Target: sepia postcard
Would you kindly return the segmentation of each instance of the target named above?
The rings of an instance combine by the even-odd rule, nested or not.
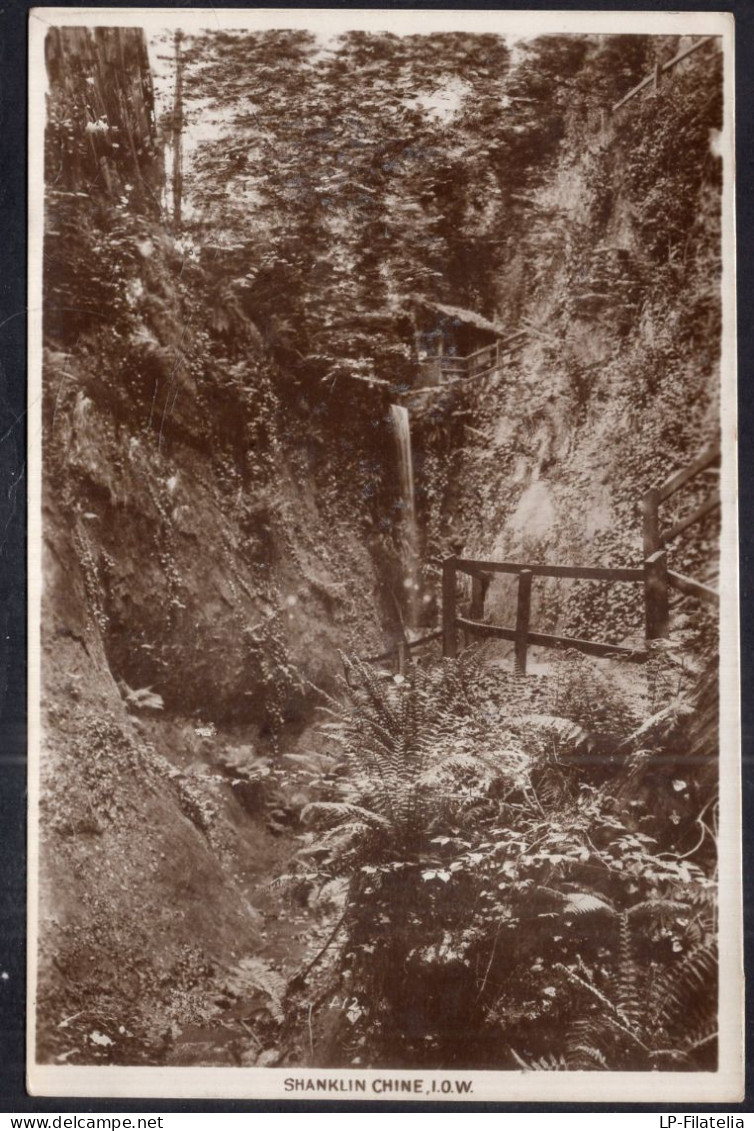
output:
[[[32,1095],[367,1101],[734,1103],[744,1096],[736,467],[733,17],[719,13],[35,8],[30,15],[30,869],[28,1085]]]

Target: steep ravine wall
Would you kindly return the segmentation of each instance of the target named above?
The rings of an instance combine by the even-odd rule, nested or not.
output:
[[[254,905],[259,884],[280,869],[290,849],[268,829],[260,789],[283,810],[288,799],[258,787],[284,750],[307,750],[316,687],[331,688],[339,669],[338,649],[363,655],[383,651],[395,622],[391,526],[380,469],[396,454],[382,401],[369,408],[369,430],[382,436],[366,449],[341,387],[333,395],[343,409],[313,415],[311,391],[300,389],[223,287],[222,266],[197,265],[159,216],[163,166],[139,31],[101,31],[95,42],[82,32],[52,42],[46,301],[44,404],[43,756],[41,886],[40,1047],[43,1057],[69,1063],[171,1059],[171,1035],[212,1017],[239,964],[262,949],[263,921]],[[716,435],[719,301],[717,275],[719,161],[710,145],[720,107],[693,102],[693,67],[716,65],[700,57],[668,87],[662,116],[639,104],[609,136],[585,135],[575,114],[557,160],[520,218],[527,240],[514,249],[497,295],[498,319],[516,329],[522,312],[535,329],[499,375],[459,393],[433,423],[412,415],[420,514],[430,558],[461,544],[472,556],[637,565],[641,554],[639,496]],[[640,628],[634,599],[593,587],[570,597],[554,587],[536,585],[536,625],[622,638]],[[127,90],[101,89],[113,51],[134,62]],[[700,541],[680,565],[697,574],[710,558]],[[510,595],[501,590],[490,601],[509,622]],[[100,102],[86,105],[92,76]]]
[[[357,443],[345,433],[326,445],[286,384],[287,376],[252,332],[242,312],[217,303],[217,278],[189,260],[159,215],[162,165],[142,33],[134,29],[64,30],[51,35],[47,221],[44,388],[44,551],[39,1055],[63,1063],[158,1061],[168,1055],[172,1034],[217,1012],[217,997],[245,956],[259,953],[261,924],[254,890],[280,868],[289,850],[265,828],[269,810],[290,800],[259,784],[284,749],[306,748],[317,687],[332,688],[341,666],[338,651],[380,652],[391,621],[384,613],[384,584],[371,549],[373,527]]]
[[[419,413],[416,426],[426,475],[422,489],[429,500],[423,516],[442,554],[462,545],[465,556],[559,563],[640,566],[642,558],[640,497],[719,438],[720,340],[720,226],[722,58],[711,44],[668,73],[657,93],[649,91],[626,104],[605,127],[573,108],[558,158],[542,183],[523,204],[515,225],[520,233],[498,286],[498,321],[513,331],[530,331],[509,353],[499,373],[458,389],[444,407],[455,433],[451,444]],[[534,628],[615,641],[641,638],[643,629],[641,594],[631,585],[538,581],[534,587]],[[714,515],[671,547],[673,569],[714,582],[718,517]],[[489,591],[488,611],[498,623],[514,623],[515,585],[500,578]],[[665,508],[664,521],[674,521],[674,505],[690,512],[696,499],[692,489]],[[658,46],[661,60],[672,57],[685,43],[672,38]],[[709,477],[695,488],[705,496],[715,484]]]

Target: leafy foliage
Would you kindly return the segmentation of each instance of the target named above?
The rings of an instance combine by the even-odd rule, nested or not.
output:
[[[714,963],[711,878],[701,867],[666,847],[668,839],[637,792],[620,796],[621,772],[588,781],[574,756],[586,735],[574,722],[540,715],[513,717],[502,710],[493,722],[477,689],[482,672],[480,655],[468,651],[459,659],[388,680],[358,661],[345,661],[354,691],[328,728],[349,771],[328,799],[314,802],[303,812],[312,829],[299,853],[299,880],[322,892],[341,880],[337,957],[331,959],[325,996],[336,1001],[346,992],[352,1007],[334,1057],[349,1049],[375,1063],[469,1064],[506,1065],[507,1058],[548,1067],[615,1068],[654,1066],[670,1055],[676,1068],[703,1065],[714,1048],[709,1029],[715,1001],[700,973]],[[684,1039],[682,1022],[692,1008],[705,1035],[698,1045]],[[583,713],[586,703],[572,703],[571,715]],[[618,712],[610,723],[617,728],[627,721]],[[612,715],[610,699],[602,699],[605,714]]]
[[[429,556],[443,548],[449,512],[496,532],[511,515],[511,486],[563,459],[553,374],[563,374],[562,399],[578,421],[580,439],[615,437],[615,528],[589,534],[589,557],[622,562],[636,527],[632,506],[650,481],[637,434],[659,454],[651,474],[668,469],[710,422],[710,397],[698,372],[715,364],[720,311],[714,270],[719,221],[712,198],[697,214],[698,202],[720,177],[708,134],[719,126],[720,84],[694,84],[693,69],[616,126],[616,148],[586,146],[568,209],[553,203],[549,174],[571,175],[569,151],[602,108],[640,77],[654,53],[645,37],[546,37],[510,51],[498,36],[345,35],[326,48],[302,32],[203,32],[185,44],[187,121],[201,117],[206,136],[187,161],[185,239],[169,242],[153,219],[160,182],[147,82],[142,161],[124,151],[117,75],[87,125],[85,65],[69,88],[53,70],[47,158],[51,192],[46,280],[49,342],[76,352],[81,384],[47,385],[48,420],[71,416],[86,439],[88,397],[128,430],[129,452],[154,517],[155,547],[166,582],[165,621],[194,642],[195,610],[187,609],[175,556],[181,520],[174,475],[154,473],[172,439],[209,456],[226,523],[216,549],[243,650],[237,682],[254,688],[248,707],[271,746],[308,692],[288,653],[284,618],[290,614],[273,576],[278,559],[290,561],[329,610],[344,595],[307,566],[278,479],[285,460],[323,496],[348,481],[384,563],[392,552],[385,413],[388,400],[409,390],[416,373],[415,326],[408,310],[414,292],[525,323],[546,291],[551,328],[532,330],[542,347],[479,389],[447,392],[415,418]],[[483,696],[478,654],[390,679],[354,659],[344,661],[352,690],[344,703],[331,701],[330,751],[297,767],[306,778],[305,834],[292,875],[280,878],[327,921],[328,940],[285,991],[278,973],[256,959],[242,959],[223,986],[233,1000],[259,999],[271,1023],[310,1033],[314,1012],[322,1061],[536,1068],[714,1068],[715,771],[708,761],[698,774],[683,756],[692,704],[670,651],[649,662],[657,693],[644,724],[606,676],[566,659],[553,713],[524,712]],[[55,831],[98,835],[119,817],[117,779],[135,760],[118,728],[107,723],[73,745],[81,787],[74,818],[55,816]],[[94,624],[107,635],[114,670],[137,649],[113,621],[106,580],[113,561],[90,544],[76,515],[71,523]],[[170,709],[187,693],[188,669],[175,646],[155,662],[130,660],[123,696],[132,710],[162,710],[155,671]],[[598,622],[618,638],[634,626],[630,605],[596,586],[549,613],[579,629]],[[218,821],[206,784],[178,773],[180,809],[211,839]],[[117,1038],[97,1015],[81,1033],[102,1060]],[[607,247],[621,225],[619,184],[637,248]],[[203,1001],[211,972],[187,959],[186,986]],[[524,421],[491,446],[516,397]],[[484,438],[498,474],[468,444],[469,428]],[[599,327],[607,349],[594,360],[582,342]],[[58,464],[68,472],[70,444],[56,439]],[[241,554],[253,565],[253,588],[236,567]],[[124,465],[102,491],[115,499]],[[263,612],[248,616],[241,589]],[[325,1004],[337,1018],[326,1041]],[[206,692],[192,665],[194,699]],[[556,534],[576,544],[565,519]]]

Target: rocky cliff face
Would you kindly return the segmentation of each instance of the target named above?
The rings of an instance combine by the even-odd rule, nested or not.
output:
[[[248,958],[264,949],[255,891],[287,854],[267,820],[271,804],[284,822],[287,801],[269,776],[283,750],[308,750],[316,688],[333,689],[341,649],[361,656],[383,651],[397,618],[390,468],[395,457],[383,399],[376,392],[324,391],[320,411],[252,323],[223,253],[196,259],[159,216],[164,174],[145,45],[138,29],[50,32],[47,235],[45,248],[43,734],[40,1013],[41,1056],[71,1063],[168,1058],[173,1033],[211,1018]],[[556,162],[526,202],[496,299],[498,319],[529,330],[500,373],[412,414],[420,514],[428,559],[462,538],[468,555],[631,566],[641,561],[639,497],[716,435],[719,343],[719,160],[711,143],[719,126],[720,96],[713,83],[694,84],[695,69],[720,66],[700,52],[655,97],[628,107],[605,133],[573,112]],[[537,585],[535,627],[619,639],[640,631],[640,602],[590,583],[589,588]],[[696,575],[709,567],[713,529],[677,562]],[[490,610],[508,623],[511,595],[502,587],[490,595]]]
[[[122,1060],[154,1053],[174,1023],[200,1020],[221,974],[259,946],[259,922],[248,894],[279,853],[262,820],[252,822],[258,777],[282,743],[291,748],[310,717],[317,686],[331,687],[340,667],[338,651],[375,652],[383,648],[384,588],[369,547],[375,536],[361,456],[347,429],[325,441],[287,386],[285,375],[211,271],[193,263],[157,216],[163,174],[145,45],[140,30],[52,30],[48,41],[49,99],[44,395],[43,759],[40,1023],[45,1057]]]
[[[667,72],[658,90],[641,93],[604,122],[573,102],[556,162],[542,184],[520,203],[519,238],[510,246],[508,269],[498,282],[498,322],[527,334],[513,342],[499,373],[416,409],[417,434],[424,451],[425,524],[434,543],[447,552],[454,537],[468,556],[599,565],[641,565],[642,557],[640,497],[718,438],[720,373],[720,203],[721,57],[712,43]],[[642,636],[642,603],[634,587],[583,583],[537,582],[534,592],[537,628],[617,641]],[[716,577],[717,518],[713,517],[671,547],[673,567],[703,580]],[[498,623],[513,623],[515,594],[501,579],[490,589],[489,608]],[[667,41],[656,48],[663,61],[684,47],[683,42]],[[452,427],[452,439],[436,427],[438,407]],[[690,512],[696,499],[692,492],[674,502]],[[699,484],[700,499],[710,491],[710,481]]]

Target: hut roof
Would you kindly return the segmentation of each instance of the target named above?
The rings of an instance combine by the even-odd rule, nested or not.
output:
[[[416,294],[411,296],[411,302],[425,309],[435,311],[448,317],[473,326],[477,329],[493,334],[499,337],[506,336],[509,332],[506,328],[485,318],[476,312],[455,306],[436,302]]]

